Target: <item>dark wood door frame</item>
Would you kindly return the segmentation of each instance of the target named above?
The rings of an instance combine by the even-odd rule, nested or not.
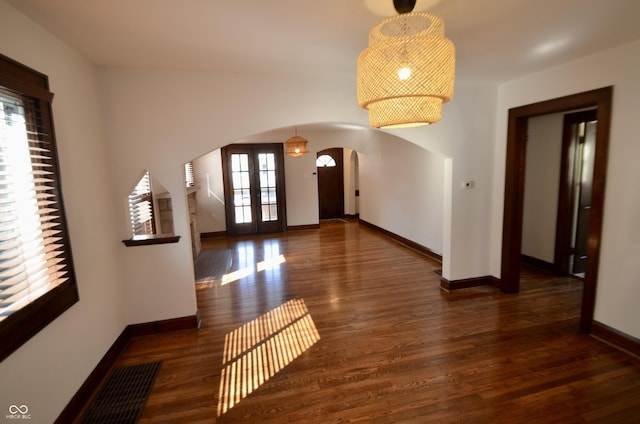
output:
[[[500,289],[506,293],[518,293],[520,286],[520,270],[523,216],[527,128],[530,117],[596,107],[598,124],[596,135],[596,147],[594,168],[591,217],[589,226],[588,247],[588,260],[585,274],[580,323],[580,331],[590,332],[593,319],[599,262],[603,216],[606,172],[607,165],[613,90],[612,86],[510,109],[508,119],[503,226],[502,253]]]

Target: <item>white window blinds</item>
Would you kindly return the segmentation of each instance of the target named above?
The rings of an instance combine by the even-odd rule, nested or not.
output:
[[[185,183],[186,188],[190,188],[195,186],[195,182],[194,171],[193,162],[189,162],[184,165]]]
[[[135,187],[132,192],[128,197],[130,218],[133,235],[151,235],[156,233],[155,228],[153,205],[152,191],[150,173],[146,171]]]
[[[52,156],[47,135],[39,130],[37,120],[39,115],[38,102],[30,102],[0,89],[0,322],[49,291],[68,280],[69,269],[65,256],[65,247],[61,240],[62,229],[56,193]]]

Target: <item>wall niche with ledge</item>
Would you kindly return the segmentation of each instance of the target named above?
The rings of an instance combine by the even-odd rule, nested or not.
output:
[[[133,246],[170,243],[178,242],[180,237],[174,234],[174,228],[172,198],[168,190],[160,183],[152,178],[150,172],[145,170],[128,197],[128,212],[132,237],[122,242],[127,246]]]

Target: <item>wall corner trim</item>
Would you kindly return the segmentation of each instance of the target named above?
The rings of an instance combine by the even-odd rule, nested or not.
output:
[[[359,223],[383,234],[397,242],[404,245],[409,248],[428,257],[441,263],[442,261],[442,256],[431,249],[427,247],[396,234],[378,226],[361,219],[357,219]]]
[[[146,323],[128,325],[123,330],[66,406],[56,420],[54,424],[64,424],[76,422],[96,394],[120,355],[126,348],[130,341],[134,337],[180,330],[199,328],[201,323],[199,310],[194,315],[183,317]]]
[[[315,230],[320,228],[320,224],[316,224],[297,225],[293,226],[287,226],[287,231],[298,231],[311,230]]]
[[[480,277],[476,277],[464,279],[454,280],[448,280],[445,278],[441,277],[441,281],[440,288],[445,291],[450,291],[468,288],[489,285],[500,289],[500,279],[496,277],[492,276],[482,276]]]
[[[607,325],[594,320],[591,326],[591,336],[614,347],[634,356],[640,358],[640,339],[637,338],[622,332]]]

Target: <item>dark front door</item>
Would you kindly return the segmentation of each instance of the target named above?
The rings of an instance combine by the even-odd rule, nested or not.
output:
[[[317,153],[317,159],[316,163],[317,167],[319,200],[319,219],[327,219],[342,218],[344,215],[344,203],[343,148],[333,148],[321,151]]]
[[[282,144],[263,144],[249,145],[237,144],[227,146],[222,149],[223,171],[225,195],[225,206],[227,235],[235,235],[286,231],[284,173]]]

